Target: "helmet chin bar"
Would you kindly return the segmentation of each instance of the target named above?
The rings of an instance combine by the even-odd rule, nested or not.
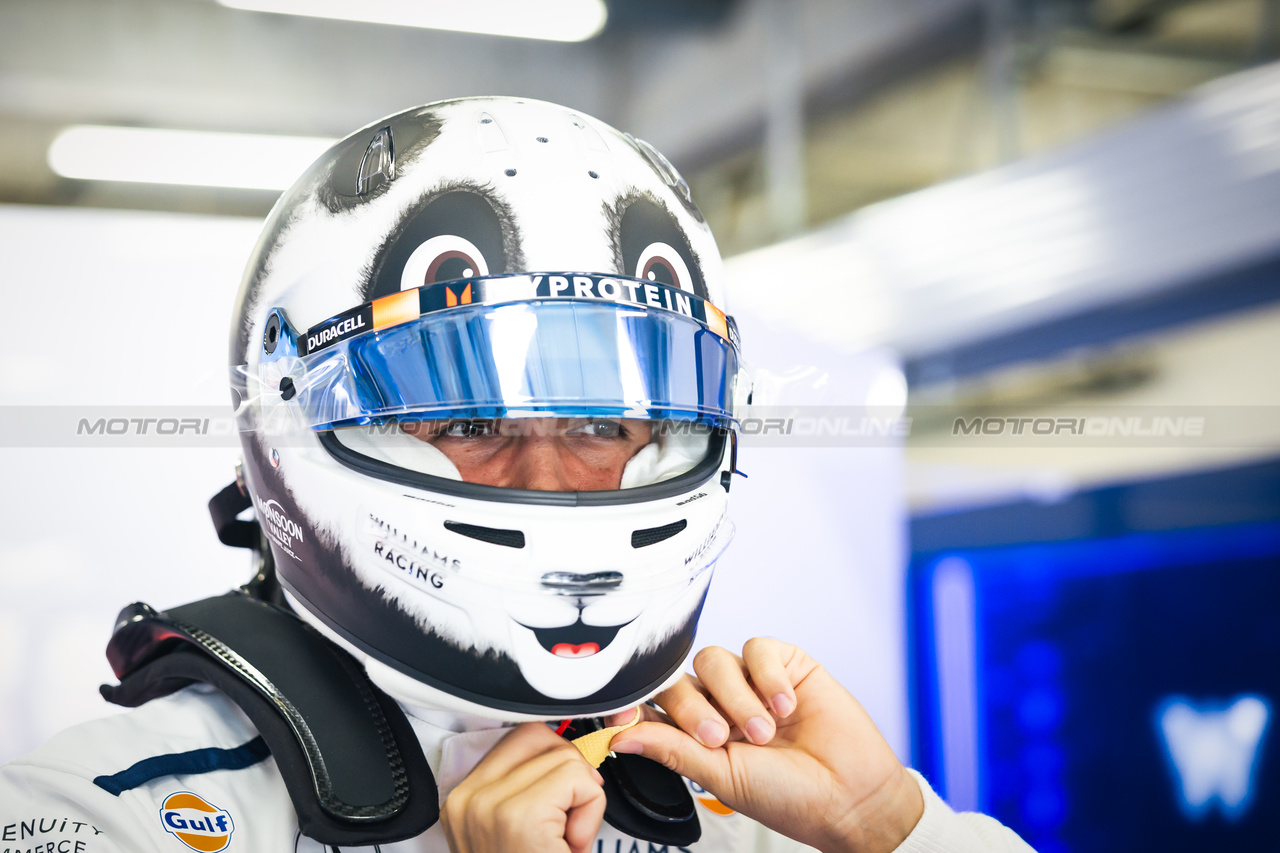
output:
[[[440,681],[374,649],[326,618],[287,582],[278,577],[273,552],[257,521],[239,521],[238,536],[234,542],[223,536],[223,530],[238,512],[251,506],[248,499],[233,482],[208,503],[214,524],[225,544],[251,549],[255,559],[255,576],[239,589],[252,598],[289,609],[327,638],[351,654],[364,665],[371,681],[399,702],[419,709],[465,714],[500,722],[555,721],[568,717],[605,716],[632,708],[660,693],[679,680],[692,649],[692,630],[689,645],[679,657],[673,656],[673,663],[662,679],[641,690],[607,702],[569,708],[562,705],[553,707],[519,706],[471,693]],[[690,617],[690,626],[696,625],[701,609],[700,605]]]
[[[687,653],[666,679],[641,695],[630,697],[616,706],[582,713],[567,713],[563,708],[554,712],[526,713],[500,709],[463,698],[455,691],[442,689],[368,654],[310,610],[292,594],[286,591],[282,597],[301,618],[325,636],[360,660],[372,682],[402,705],[414,711],[439,712],[462,715],[503,723],[560,721],[568,717],[594,716],[603,717],[632,708],[651,699],[676,683],[684,675],[684,665],[692,652]]]
[[[683,628],[670,639],[685,646],[679,653],[661,655],[671,662],[656,675],[645,678],[645,687],[615,697],[583,703],[579,700],[548,700],[542,703],[510,701],[483,695],[446,682],[368,644],[318,610],[283,577],[279,581],[285,597],[299,615],[332,640],[364,662],[373,680],[396,699],[431,708],[466,713],[497,721],[559,720],[568,717],[601,716],[631,708],[645,701],[679,679],[685,662],[691,653],[694,632],[705,598],[705,593]],[[634,661],[624,666],[616,678],[626,680],[626,669],[635,665]]]

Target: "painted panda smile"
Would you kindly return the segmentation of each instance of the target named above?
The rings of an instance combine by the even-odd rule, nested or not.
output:
[[[612,642],[621,628],[625,627],[629,622],[611,626],[587,626],[580,618],[571,625],[553,628],[529,628],[534,634],[538,642],[545,650],[559,657],[578,658],[589,657],[600,652]]]

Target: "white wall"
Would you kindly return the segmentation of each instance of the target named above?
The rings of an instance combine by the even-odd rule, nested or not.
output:
[[[248,552],[224,548],[216,539],[204,504],[233,477],[238,446],[187,448],[10,446],[51,416],[46,406],[68,407],[71,415],[89,405],[228,406],[225,373],[226,331],[239,275],[259,228],[258,221],[0,205],[0,289],[10,322],[0,340],[0,466],[5,475],[0,497],[0,762],[23,753],[66,725],[115,710],[97,696],[97,685],[115,681],[103,653],[118,610],[136,599],[163,608],[223,591],[249,579]]]

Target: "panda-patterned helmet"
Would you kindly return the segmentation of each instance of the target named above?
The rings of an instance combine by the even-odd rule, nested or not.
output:
[[[652,147],[583,114],[532,99],[470,98],[428,104],[371,124],[329,149],[277,203],[245,273],[232,330],[231,365],[248,489],[273,554],[279,581],[299,615],[361,659],[376,683],[404,701],[507,720],[601,715],[634,706],[680,676],[717,559],[733,535],[725,510],[734,460],[737,399],[743,396],[736,329],[725,313],[724,273],[714,239],[676,169]]]

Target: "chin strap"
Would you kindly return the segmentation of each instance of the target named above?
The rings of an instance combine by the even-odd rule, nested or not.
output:
[[[637,706],[635,715],[631,722],[620,726],[608,727],[576,738],[571,741],[593,768],[598,768],[611,754],[609,746],[614,736],[621,732],[637,725],[642,719],[642,708]],[[568,726],[564,726],[556,731],[561,735]]]
[[[237,517],[240,513],[250,508],[251,501],[238,476],[237,481],[221,489],[207,504],[219,540],[225,545],[256,550],[260,547],[260,528],[256,521],[242,520]]]

